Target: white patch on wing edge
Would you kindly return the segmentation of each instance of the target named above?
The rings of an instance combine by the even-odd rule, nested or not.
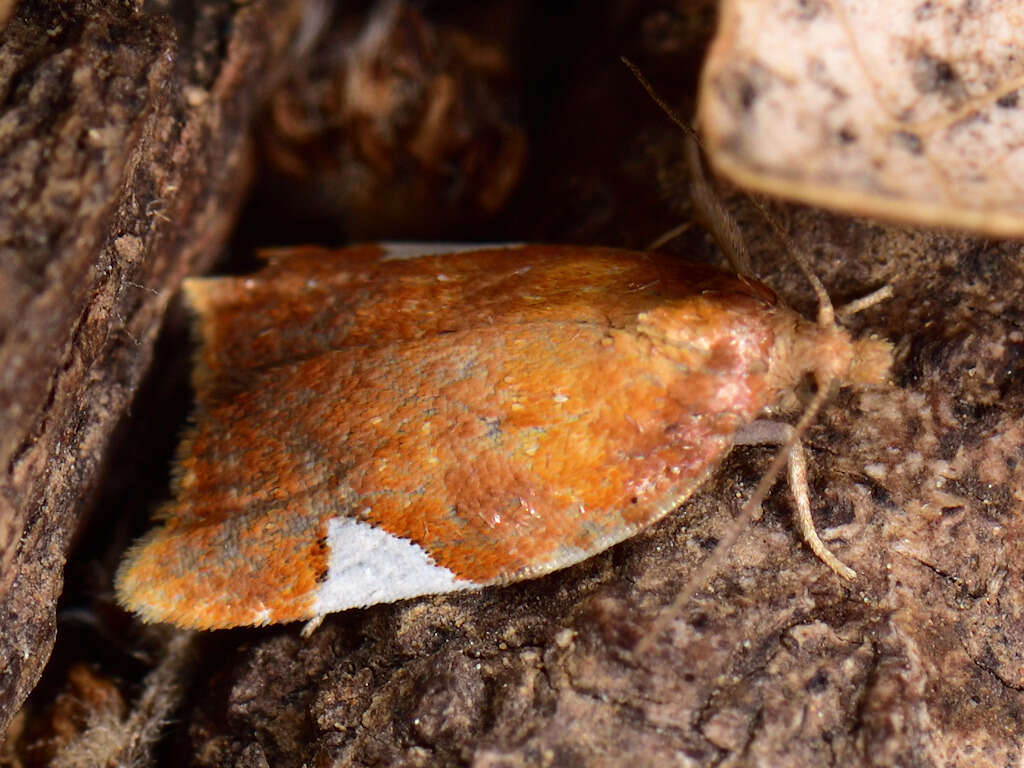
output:
[[[453,572],[435,563],[427,552],[413,541],[398,537],[368,523],[348,517],[333,517],[327,523],[328,563],[327,577],[317,590],[313,611],[315,617],[338,611],[419,596],[480,588],[481,584],[457,578]]]
[[[524,243],[456,243],[404,242],[388,241],[379,244],[383,250],[382,261],[397,260],[409,260],[427,256],[451,254],[465,252],[505,249],[516,249],[524,247]]]

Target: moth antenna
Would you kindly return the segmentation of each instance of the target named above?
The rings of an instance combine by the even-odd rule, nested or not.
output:
[[[749,255],[734,219],[724,208],[712,190],[703,172],[700,155],[704,148],[697,132],[681,118],[658,94],[636,65],[623,56],[623,62],[655,103],[683,132],[687,138],[686,157],[692,182],[691,197],[699,216],[707,226],[729,259],[736,273],[753,276]],[[795,247],[789,236],[770,213],[763,202],[748,192],[749,197],[795,261],[811,285],[818,302],[818,324],[824,327],[835,327],[835,313],[830,299],[823,285],[803,255]],[[664,236],[655,242],[663,242]]]
[[[750,257],[740,230],[733,217],[724,207],[712,189],[704,172],[701,157],[702,146],[697,132],[680,117],[656,92],[651,84],[631,61],[623,56],[622,60],[658,107],[682,130],[685,136],[685,156],[691,182],[690,195],[697,219],[712,235],[727,258],[733,270],[739,274],[752,277],[753,273]],[[653,245],[660,246],[683,231],[677,227],[657,239]]]
[[[753,277],[752,263],[743,237],[739,227],[732,215],[725,208],[711,187],[703,170],[700,147],[693,131],[685,135],[685,153],[691,182],[690,195],[699,220],[709,230],[728,259],[734,271],[742,275]]]
[[[681,118],[657,93],[651,84],[636,65],[625,57],[620,57],[621,61],[631,72],[651,98],[673,122],[686,134],[690,136],[700,145],[700,140],[696,131]]]
[[[709,583],[715,572],[720,569],[740,535],[749,528],[764,499],[790,458],[791,451],[804,434],[825,402],[829,399],[834,383],[819,389],[785,442],[781,446],[768,469],[762,476],[753,493],[718,543],[715,549],[694,571],[668,607],[661,612],[649,630],[638,642],[632,651],[635,656],[643,656],[672,619],[679,615],[683,606],[690,602],[701,587]]]
[[[794,260],[810,284],[816,296],[819,306],[817,321],[820,326],[830,328],[835,327],[835,311],[827,292],[821,281],[811,268],[806,258],[796,247],[789,235],[770,213],[764,203],[749,192],[748,196],[782,243],[787,252]]]

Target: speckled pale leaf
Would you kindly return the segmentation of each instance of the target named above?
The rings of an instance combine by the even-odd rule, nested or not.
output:
[[[699,109],[701,127],[714,169],[742,185],[778,195],[861,214],[928,224],[967,228],[1000,235],[1021,235],[1024,231],[1024,0],[977,2],[929,0],[887,0],[883,2],[847,0],[723,0],[718,32],[703,72]]]

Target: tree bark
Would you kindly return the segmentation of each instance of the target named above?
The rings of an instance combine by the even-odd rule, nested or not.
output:
[[[112,430],[125,413],[142,374],[146,371],[164,312],[184,275],[203,268],[218,254],[232,226],[251,171],[249,125],[267,71],[285,47],[298,16],[285,2],[225,3],[200,1],[177,19],[159,9],[146,13],[124,2],[22,2],[0,34],[0,511],[0,731],[5,727],[39,677],[54,642],[56,605],[69,538],[90,502]]]

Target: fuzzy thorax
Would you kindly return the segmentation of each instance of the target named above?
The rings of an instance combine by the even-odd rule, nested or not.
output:
[[[892,364],[892,347],[889,342],[875,337],[854,340],[846,329],[833,325],[821,325],[806,320],[790,310],[780,307],[774,318],[775,340],[770,367],[776,389],[781,392],[792,391],[805,375],[812,374],[819,389],[828,387],[835,383],[839,385],[867,386],[884,384]]]

